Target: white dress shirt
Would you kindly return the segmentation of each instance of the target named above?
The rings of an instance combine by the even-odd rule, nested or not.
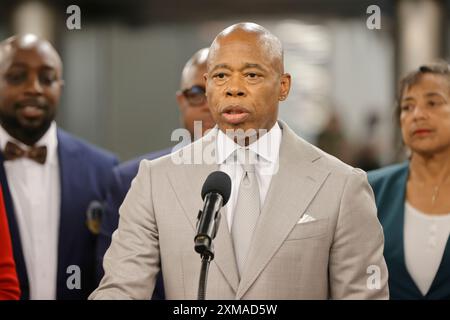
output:
[[[418,210],[406,202],[405,207],[404,235],[405,257],[405,261],[407,269],[412,278],[423,295],[426,295],[430,288],[440,265],[450,231],[450,214],[440,215],[432,215],[426,214]]]
[[[247,147],[251,151],[257,155],[255,166],[255,173],[257,178],[260,194],[260,208],[262,208],[268,192],[272,177],[278,171],[279,159],[279,151],[282,135],[281,127],[276,123],[269,131]],[[217,148],[217,162],[220,166],[219,169],[230,176],[232,183],[232,188],[230,197],[226,207],[227,221],[230,233],[238,195],[239,187],[244,174],[244,170],[234,155],[239,151],[237,150],[245,148],[237,144],[229,137],[217,128],[218,132],[216,144]]]
[[[30,299],[43,299],[47,300],[56,298],[57,265],[60,205],[60,185],[57,149],[57,133],[55,121],[35,146],[47,146],[47,156],[45,164],[40,164],[26,157],[4,162],[7,179],[14,206],[15,215],[19,229],[23,252],[26,265],[30,290]],[[30,148],[13,138],[0,125],[0,147],[4,150],[6,144],[9,140],[25,150]]]

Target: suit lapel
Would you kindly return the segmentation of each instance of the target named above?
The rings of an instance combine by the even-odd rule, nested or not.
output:
[[[313,161],[320,157],[319,153],[301,140],[284,124],[280,122],[283,132],[282,142],[280,147],[279,170],[277,174],[273,176],[260,218],[253,237],[245,269],[242,275],[237,294],[237,299],[241,299],[282,244],[316,194],[327,177],[329,172],[315,166]]]
[[[450,290],[448,286],[450,274],[449,272],[450,268],[450,235],[447,239],[446,245],[444,251],[439,267],[428,292],[427,291],[426,297],[430,299],[442,299],[442,297],[447,297],[448,300]]]
[[[73,199],[77,197],[84,186],[78,183],[77,174],[71,172],[79,168],[79,156],[75,147],[61,130],[58,129],[57,133],[58,143],[58,148],[57,148],[59,163],[60,187],[60,207],[58,245],[58,266],[57,273],[58,283],[64,283],[63,278],[66,274],[65,266],[67,268],[69,258],[73,251],[72,245],[75,243],[74,237],[75,237],[72,218],[76,216],[71,214],[73,205]],[[61,296],[61,292],[57,291],[57,297]]]
[[[16,264],[16,268],[19,279],[21,289],[22,293],[21,299],[29,299],[29,288],[27,272],[26,266],[24,258],[19,230],[15,214],[13,202],[8,183],[4,166],[4,159],[2,154],[0,151],[0,180],[3,193],[8,222],[11,239],[12,244],[13,248],[14,259]]]
[[[237,292],[238,291],[239,279],[238,272],[232,239],[229,230],[227,221],[226,210],[222,208],[221,213],[222,214],[221,221],[221,225],[218,231],[215,244],[214,242],[216,255],[214,260],[216,264],[230,284],[234,291]]]
[[[196,164],[175,166],[175,169],[168,173],[169,180],[177,198],[179,203],[182,208],[194,231],[196,231],[197,217],[199,211],[203,206],[203,202],[200,195],[202,187],[208,175],[212,172],[219,169],[219,165],[214,164]],[[231,237],[228,229],[225,209],[222,207],[220,225],[214,242],[215,254],[214,262],[227,280],[230,285],[236,292],[238,287],[238,275],[234,252]],[[208,150],[210,142],[215,144],[215,137],[212,140],[202,139],[195,142],[182,151],[193,150],[200,152],[199,150]]]
[[[385,193],[389,195],[384,203],[377,203],[378,212],[388,212],[393,213],[381,217],[384,231],[385,241],[384,255],[388,264],[388,269],[390,276],[390,282],[395,281],[397,286],[414,297],[423,297],[419,289],[407,269],[405,260],[404,241],[404,223],[405,211],[406,185],[408,177],[409,166],[405,165],[399,173],[398,177],[388,184]]]
[[[168,172],[169,180],[180,205],[183,209],[184,213],[190,222],[193,229],[196,230],[197,217],[198,213],[202,208],[203,204],[201,197],[201,190],[204,182],[209,174],[210,173],[218,169],[218,166],[208,165],[189,165],[188,170],[183,170],[181,166],[176,168],[181,170],[175,170]]]

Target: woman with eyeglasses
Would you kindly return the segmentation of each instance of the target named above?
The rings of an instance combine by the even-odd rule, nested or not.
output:
[[[20,297],[20,289],[18,281],[13,257],[12,248],[6,214],[3,199],[2,190],[0,187],[0,300],[18,300]]]
[[[368,177],[375,194],[379,219],[383,226],[385,238],[384,254],[389,273],[389,286],[391,299],[450,299],[450,245],[448,240],[450,232],[450,70],[448,64],[441,64],[423,66],[406,76],[401,82],[398,97],[397,115],[404,144],[410,151],[409,160],[404,163],[369,172]]]

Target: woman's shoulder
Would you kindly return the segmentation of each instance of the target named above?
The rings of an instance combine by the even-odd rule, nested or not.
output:
[[[368,180],[372,186],[376,184],[388,181],[392,179],[396,179],[400,176],[406,175],[408,171],[409,165],[409,160],[401,163],[387,166],[379,169],[367,172]]]

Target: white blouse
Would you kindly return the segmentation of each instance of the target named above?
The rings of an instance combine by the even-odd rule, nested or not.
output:
[[[450,232],[450,213],[441,215],[434,215],[426,214],[418,210],[406,201],[405,206],[404,235],[405,261],[407,270],[423,295],[426,295],[430,288],[440,265],[442,258]]]

